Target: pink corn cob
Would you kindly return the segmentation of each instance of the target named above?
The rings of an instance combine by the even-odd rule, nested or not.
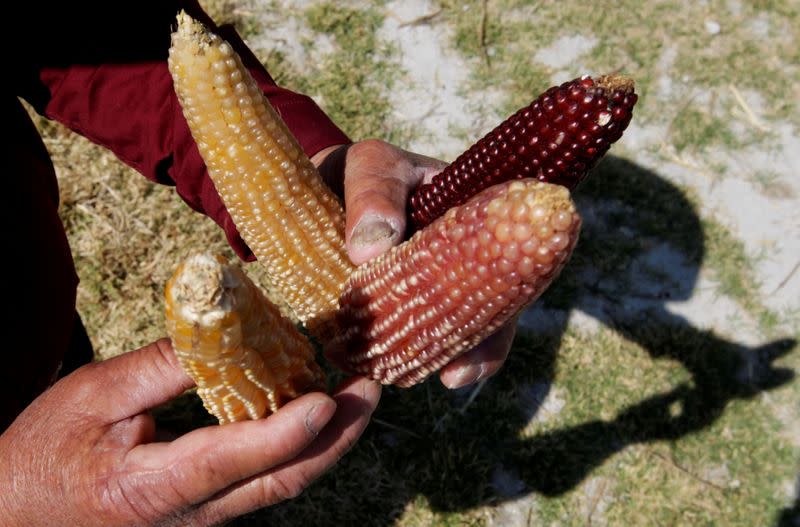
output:
[[[340,298],[339,325],[344,329],[327,348],[328,356],[344,369],[364,374],[383,383],[411,387],[488,336],[541,294],[558,274],[571,253],[578,236],[580,220],[566,188],[527,179],[496,185],[480,193],[463,206],[457,207],[388,253],[360,267],[351,275]]]
[[[529,177],[573,188],[578,184],[615,141],[619,139],[630,121],[637,98],[632,79],[618,75],[606,75],[594,80],[589,77],[582,77],[549,89],[530,105],[519,110],[466,151],[427,184],[418,187],[410,196],[410,214],[416,229],[424,227],[452,207],[464,203],[472,196],[484,189],[504,181]]]

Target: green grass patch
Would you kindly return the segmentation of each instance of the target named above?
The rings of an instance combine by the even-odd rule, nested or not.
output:
[[[733,130],[731,108],[737,104],[729,86],[758,93],[763,101],[762,118],[789,120],[797,126],[800,122],[797,98],[793,92],[796,81],[796,68],[786,65],[800,63],[800,52],[795,44],[799,36],[797,7],[786,3],[744,3],[739,14],[722,4],[713,6],[689,2],[642,2],[627,0],[612,4],[576,2],[530,2],[519,0],[504,0],[486,3],[475,0],[467,2],[440,1],[448,22],[454,26],[453,46],[472,62],[473,70],[471,92],[500,88],[506,93],[496,111],[503,116],[528,103],[551,84],[554,73],[567,73],[570,77],[585,74],[595,75],[620,70],[635,79],[640,97],[635,118],[640,124],[664,124],[675,119],[672,128],[676,150],[700,150],[706,146],[728,147],[740,140],[767,145],[770,139],[766,134],[739,138]],[[594,47],[559,69],[540,63],[534,58],[539,51],[550,46],[560,38],[578,36],[594,41]],[[684,111],[688,101],[697,96],[709,94],[720,101],[713,112]],[[720,32],[712,35],[705,27],[705,21],[713,21],[721,26]],[[768,35],[762,35],[754,19],[762,20]]]
[[[732,235],[729,230],[713,219],[705,219],[703,225],[708,251],[707,263],[714,271],[714,275],[719,284],[719,291],[735,300],[751,314],[757,321],[762,331],[769,335],[774,335],[776,328],[785,319],[777,313],[767,308],[761,300],[758,288],[758,284],[752,259],[747,253],[743,243]]]
[[[383,21],[383,16],[377,8],[352,8],[329,2],[316,3],[298,15],[317,36],[303,40],[303,45],[309,52],[315,47],[317,38],[330,38],[334,50],[320,57],[317,62],[298,65],[289,63],[284,54],[273,51],[263,58],[269,69],[279,83],[315,98],[335,123],[356,140],[376,137],[401,145],[408,143],[414,136],[410,127],[401,125],[392,115],[391,92],[401,74],[396,62],[396,49],[392,44],[379,38],[377,32]]]
[[[742,146],[741,142],[723,119],[707,112],[702,111],[696,108],[689,107],[678,113],[670,127],[675,131],[672,135],[672,143],[677,152],[681,153],[685,150],[695,153],[702,152],[708,147],[716,144],[723,145],[728,148],[738,148]]]

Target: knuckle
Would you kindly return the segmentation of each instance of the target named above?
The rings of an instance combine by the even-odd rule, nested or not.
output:
[[[354,144],[351,148],[355,148],[357,153],[362,150],[367,151],[379,151],[383,150],[387,148],[391,148],[392,145],[380,139],[374,138],[370,138],[368,139],[362,140]]]
[[[159,510],[154,504],[151,498],[146,491],[147,486],[142,486],[133,478],[120,474],[115,474],[97,484],[96,491],[92,493],[95,499],[93,505],[94,515],[99,518],[126,518],[130,521],[142,523],[150,522],[163,515],[163,511]]]
[[[261,496],[263,504],[271,504],[293,499],[299,496],[310,483],[310,482],[304,473],[299,473],[291,476],[287,476],[280,474],[272,474],[267,476],[263,481]]]

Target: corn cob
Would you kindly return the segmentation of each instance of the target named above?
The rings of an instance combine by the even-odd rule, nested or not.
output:
[[[632,80],[619,75],[606,75],[594,80],[589,77],[582,77],[549,89],[528,106],[519,110],[466,151],[427,184],[418,187],[410,196],[410,212],[414,226],[419,230],[452,207],[464,203],[472,196],[487,187],[507,180],[531,177],[573,188],[580,182],[614,142],[619,139],[630,121],[637,98]]]
[[[488,336],[541,294],[559,272],[570,255],[578,236],[580,221],[566,188],[529,179],[524,179],[491,187],[471,199],[467,204],[451,209],[442,217],[390,252],[358,268],[350,278],[340,299],[339,324],[345,330],[333,340],[326,350],[329,357],[344,369],[363,374],[387,384],[412,386]]]
[[[230,265],[223,256],[206,253],[192,256],[180,265],[165,288],[167,328],[180,364],[197,384],[197,391],[208,411],[219,419],[220,423],[259,418],[275,411],[289,400],[309,391],[324,389],[324,376],[315,361],[314,352],[308,340],[269,302],[261,291],[238,266]]]
[[[241,235],[258,259],[266,266],[270,279],[302,322],[313,332],[333,316],[342,286],[354,267],[350,262],[344,245],[344,213],[340,201],[325,185],[317,171],[230,45],[181,11],[169,54],[169,67],[183,112],[216,188]]]

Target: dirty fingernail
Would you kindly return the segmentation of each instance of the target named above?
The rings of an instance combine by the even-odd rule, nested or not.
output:
[[[324,402],[315,404],[307,413],[305,419],[305,427],[308,432],[316,436],[332,417],[337,406],[335,401],[331,400],[328,400]]]
[[[451,389],[457,389],[471,384],[477,381],[483,372],[483,367],[479,365],[468,365],[460,368],[456,373],[453,379],[447,382],[446,386]]]
[[[369,218],[361,221],[355,228],[351,237],[351,243],[353,246],[362,247],[368,246],[378,242],[391,239],[396,233],[394,228],[386,220],[375,218]]]

